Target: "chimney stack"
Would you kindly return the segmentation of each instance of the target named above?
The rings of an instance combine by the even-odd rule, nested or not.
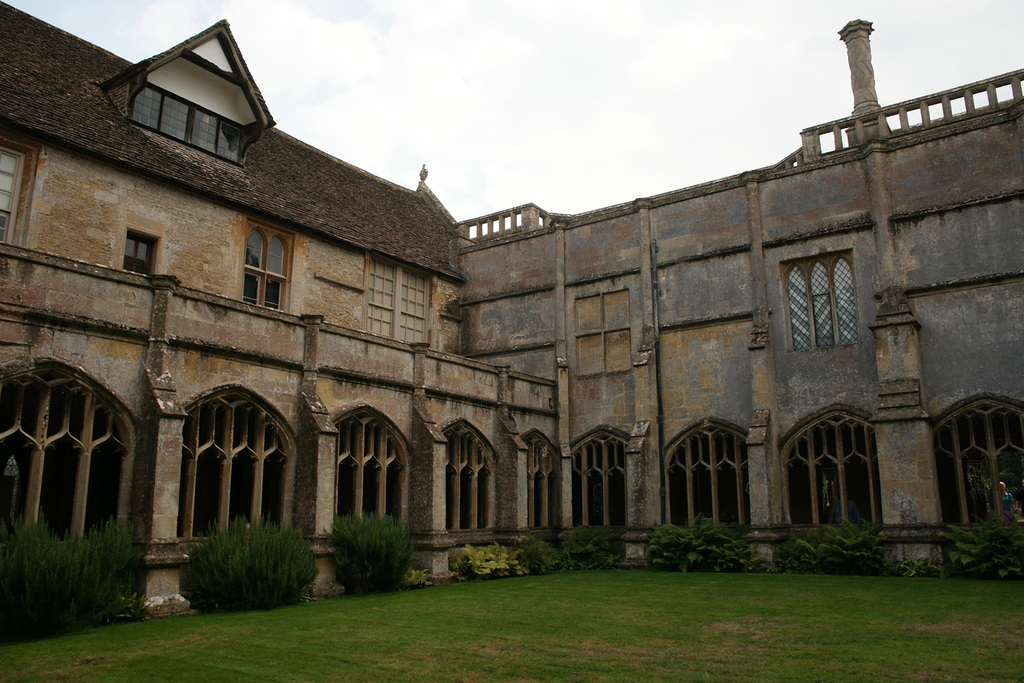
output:
[[[839,31],[839,35],[847,47],[848,58],[851,74],[851,80],[854,97],[854,108],[851,115],[857,116],[880,108],[877,99],[871,56],[869,36],[873,30],[871,21],[855,20],[850,22]]]

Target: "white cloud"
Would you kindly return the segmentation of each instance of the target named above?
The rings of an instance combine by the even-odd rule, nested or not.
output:
[[[872,44],[879,99],[889,104],[1019,68],[1019,27],[1024,24],[1024,4],[1013,0],[934,0],[927,5],[896,0],[865,0],[856,6],[803,0],[772,2],[745,0],[700,3],[669,0],[365,0],[340,3],[327,0],[55,0],[14,0],[14,4],[133,61],[161,51],[226,17],[281,129],[399,185],[414,186],[422,162],[431,168],[430,185],[457,218],[467,218],[532,201],[551,211],[577,212],[666,191],[775,163],[798,147],[800,129],[845,116],[852,106],[845,50],[836,33],[851,18],[874,21]]]

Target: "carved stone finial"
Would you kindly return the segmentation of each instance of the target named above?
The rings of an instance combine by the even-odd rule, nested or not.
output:
[[[858,115],[879,109],[875,87],[873,68],[871,58],[869,35],[873,32],[872,23],[862,20],[855,20],[850,22],[839,31],[840,37],[847,46],[848,60],[851,72],[851,80],[854,96],[854,104],[853,115]]]
[[[425,164],[423,164],[419,176],[421,182],[425,182],[428,176],[428,172],[427,168]]]

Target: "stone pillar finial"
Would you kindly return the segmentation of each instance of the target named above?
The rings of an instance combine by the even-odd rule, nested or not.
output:
[[[879,109],[876,92],[871,56],[869,37],[873,30],[872,23],[862,20],[855,20],[850,22],[839,31],[839,35],[847,47],[854,101],[853,115],[858,115]]]

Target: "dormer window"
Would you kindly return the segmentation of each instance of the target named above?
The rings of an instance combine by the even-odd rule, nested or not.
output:
[[[193,104],[155,87],[147,85],[136,97],[132,111],[132,119],[142,125],[232,161],[239,161],[241,130],[239,126]]]

